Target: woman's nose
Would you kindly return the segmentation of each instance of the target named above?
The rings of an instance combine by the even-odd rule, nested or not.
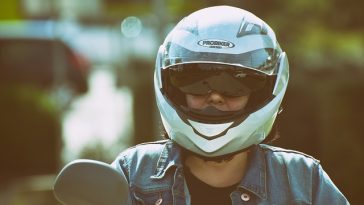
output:
[[[210,92],[208,96],[207,101],[210,104],[223,104],[224,102],[224,98],[220,93],[212,91],[213,92]]]

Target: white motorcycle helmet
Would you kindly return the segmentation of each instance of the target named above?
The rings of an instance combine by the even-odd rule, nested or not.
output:
[[[241,151],[260,143],[267,137],[271,130],[276,117],[288,83],[289,73],[289,67],[286,55],[281,49],[271,28],[263,21],[250,12],[238,8],[227,6],[216,6],[199,10],[182,19],[168,35],[159,49],[156,60],[154,83],[157,103],[163,124],[169,138],[184,148],[200,156],[211,158],[223,156]],[[185,98],[186,94],[203,95],[211,91],[215,91],[227,96],[238,96],[249,95],[249,100],[247,105],[244,109],[236,111],[221,111],[211,107],[202,110],[198,110],[187,107]]]

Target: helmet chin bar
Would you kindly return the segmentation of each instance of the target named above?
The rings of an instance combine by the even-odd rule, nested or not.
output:
[[[215,124],[211,124],[199,123],[194,121],[188,120],[188,124],[190,125],[194,132],[194,133],[207,140],[213,140],[217,138],[226,134],[229,128],[231,128],[234,123],[234,122],[225,123]]]
[[[180,106],[183,110],[182,112],[178,112],[181,119],[193,129],[194,133],[207,140],[213,140],[217,138],[226,134],[229,129],[239,124],[246,119],[248,115],[243,108],[237,111],[222,111],[218,109],[213,106],[209,106],[202,110],[190,108],[184,106]],[[207,132],[206,130],[211,130]]]

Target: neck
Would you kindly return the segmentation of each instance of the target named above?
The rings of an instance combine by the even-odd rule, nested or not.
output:
[[[216,187],[225,187],[233,185],[239,183],[244,176],[248,159],[248,152],[242,152],[235,155],[230,159],[217,162],[215,161],[207,161],[202,159],[195,155],[189,155],[186,157],[185,164],[190,170],[192,174],[200,180],[211,186]]]

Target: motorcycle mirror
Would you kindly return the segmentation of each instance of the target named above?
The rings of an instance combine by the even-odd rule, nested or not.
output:
[[[105,204],[112,205],[126,205],[128,200],[128,183],[125,176],[110,165],[100,161],[84,159],[78,159],[67,164],[60,172],[56,178],[53,190],[57,200],[66,205],[101,205]]]

